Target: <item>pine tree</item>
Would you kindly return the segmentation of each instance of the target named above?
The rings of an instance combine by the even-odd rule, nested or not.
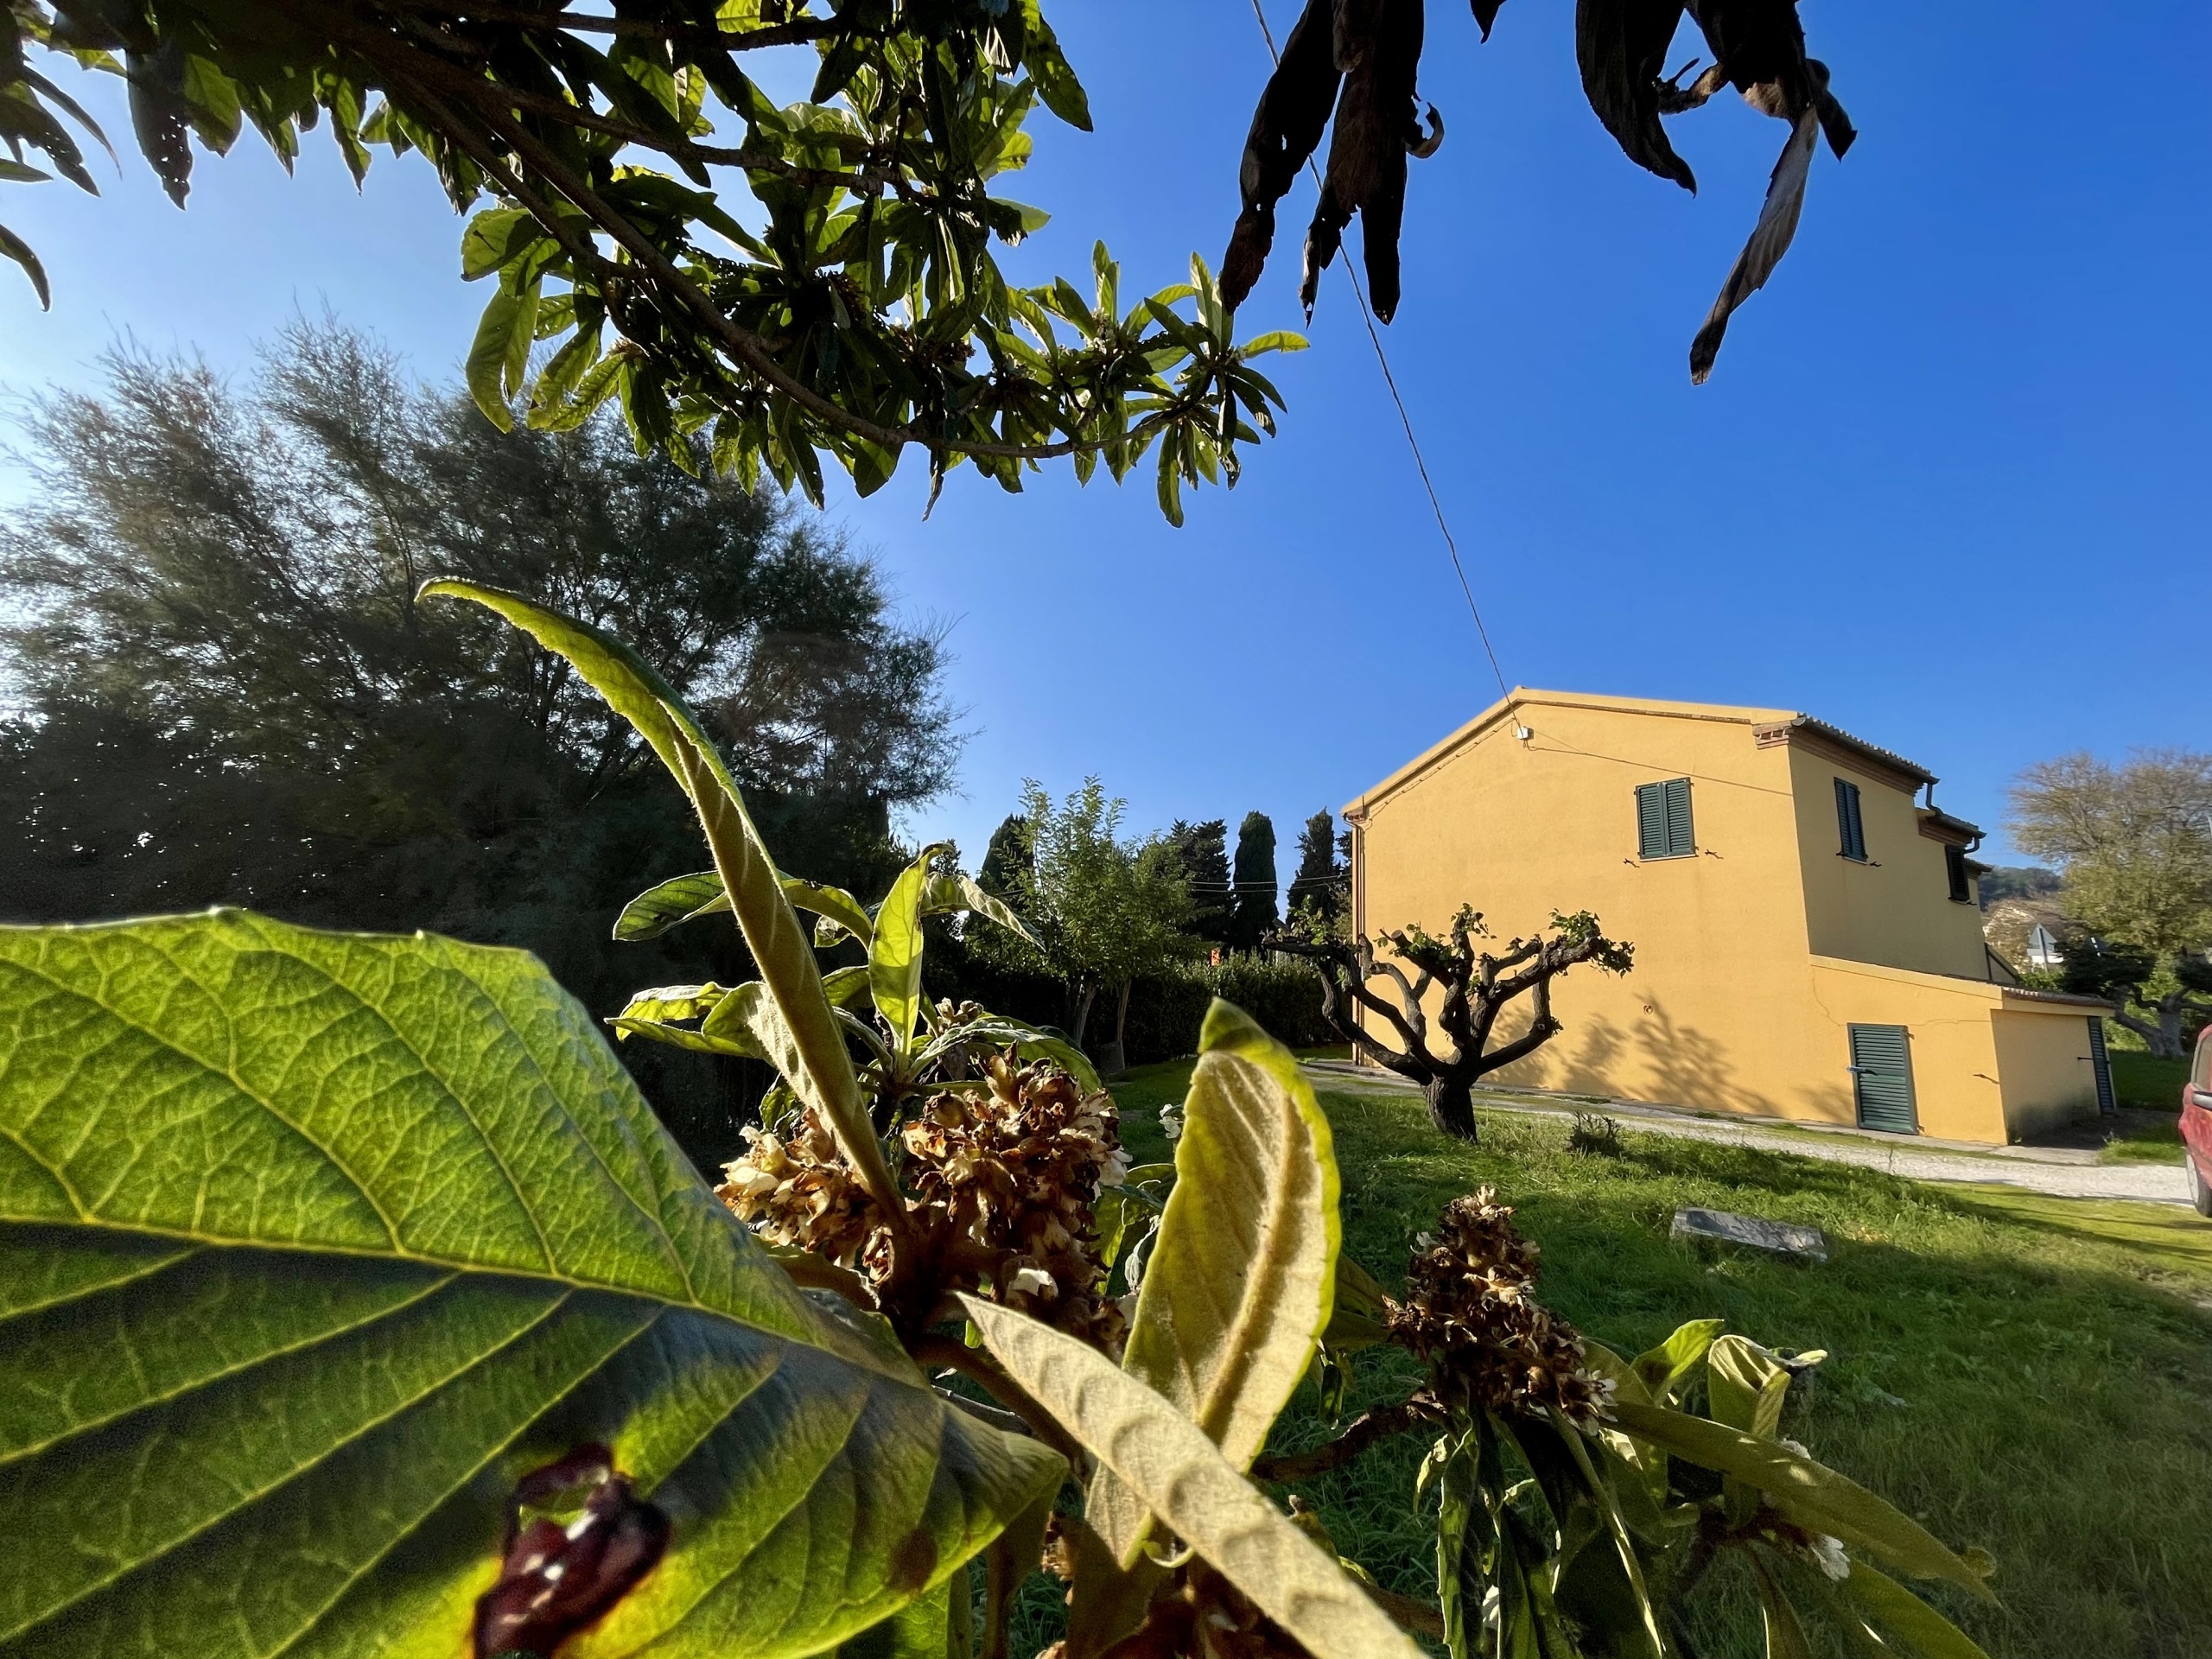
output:
[[[1171,825],[1166,836],[1192,899],[1192,907],[1187,930],[1194,937],[1219,946],[1230,942],[1233,920],[1233,893],[1226,840],[1226,820],[1213,820],[1195,823],[1179,819]]]
[[[1263,812],[1248,812],[1240,825],[1233,867],[1235,892],[1230,942],[1235,949],[1249,953],[1257,952],[1262,940],[1279,925],[1278,880],[1275,862],[1276,836],[1271,820]]]
[[[1306,822],[1300,836],[1300,862],[1287,896],[1287,908],[1292,916],[1310,909],[1328,918],[1337,915],[1344,898],[1345,866],[1338,861],[1333,814],[1325,810],[1312,816]]]

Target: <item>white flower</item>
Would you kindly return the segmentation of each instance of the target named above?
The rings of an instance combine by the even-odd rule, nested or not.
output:
[[[1012,1278],[1010,1289],[1044,1298],[1050,1298],[1056,1294],[1058,1287],[1051,1274],[1038,1268],[1024,1267],[1017,1269]]]
[[[1823,1574],[1831,1580],[1842,1581],[1849,1577],[1851,1569],[1841,1540],[1827,1535],[1815,1535],[1808,1553]]]
[[[1184,1128],[1184,1116],[1179,1107],[1172,1103],[1161,1109],[1160,1119],[1163,1132],[1171,1143],[1179,1141]]]
[[[1806,1446],[1796,1440],[1783,1437],[1777,1440],[1778,1444],[1800,1457],[1810,1460],[1812,1455]]]
[[[726,1166],[725,1172],[728,1185],[735,1189],[741,1197],[748,1199],[762,1198],[775,1192],[780,1185],[776,1176],[739,1161]]]
[[[1129,1160],[1123,1150],[1116,1147],[1102,1166],[1098,1183],[1103,1189],[1122,1185],[1130,1165]]]

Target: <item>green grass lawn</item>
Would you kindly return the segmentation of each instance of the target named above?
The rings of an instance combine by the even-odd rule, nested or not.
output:
[[[2003,1188],[1942,1188],[1790,1155],[1623,1131],[1624,1157],[1586,1157],[1567,1150],[1567,1121],[1491,1114],[1475,1148],[1442,1141],[1414,1097],[1324,1090],[1343,1177],[1345,1247],[1390,1287],[1401,1283],[1408,1243],[1453,1196],[1492,1183],[1544,1251],[1543,1297],[1592,1337],[1633,1353],[1692,1316],[1721,1315],[1732,1328],[1777,1346],[1831,1351],[1812,1389],[1795,1390],[1787,1432],[1952,1541],[1986,1547],[1998,1559],[2001,1613],[1934,1594],[1998,1659],[2212,1656],[2212,1225],[2176,1207],[2050,1199]],[[1413,1471],[1426,1446],[1408,1438],[1304,1488],[1342,1548],[1395,1590],[1433,1595],[1433,1543],[1411,1501]],[[1827,1230],[1833,1257],[1824,1265],[1669,1242],[1672,1211],[1687,1202],[1817,1225]],[[1139,1069],[1116,1084],[1125,1136],[1139,1160],[1168,1156],[1156,1111],[1186,1086],[1186,1063]],[[1761,1651],[1756,1617],[1740,1586],[1717,1579],[1699,1593],[1702,1659],[1751,1659]],[[1411,1364],[1393,1353],[1360,1373],[1359,1402],[1398,1398],[1414,1380]],[[1304,1394],[1277,1428],[1277,1445],[1303,1446],[1331,1433]]]

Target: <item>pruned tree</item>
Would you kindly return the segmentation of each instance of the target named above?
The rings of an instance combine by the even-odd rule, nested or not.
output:
[[[1597,917],[1586,911],[1552,917],[1551,930],[1510,939],[1495,954],[1482,946],[1492,937],[1480,913],[1463,905],[1440,938],[1415,925],[1380,935],[1391,960],[1379,955],[1369,937],[1294,926],[1269,938],[1268,946],[1315,963],[1321,973],[1325,1017],[1361,1055],[1422,1085],[1431,1119],[1439,1131],[1469,1142],[1477,1139],[1471,1088],[1478,1078],[1534,1054],[1563,1028],[1552,1012],[1551,982],[1582,963],[1618,976],[1631,971],[1633,945],[1604,937]],[[1492,1047],[1500,1018],[1523,998],[1529,999],[1529,1023],[1519,1036]],[[1377,1022],[1396,1039],[1396,1047],[1376,1033]]]

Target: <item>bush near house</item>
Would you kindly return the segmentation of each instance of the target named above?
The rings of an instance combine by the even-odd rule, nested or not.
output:
[[[1132,1065],[1176,1059],[1195,1053],[1205,1010],[1215,996],[1235,1002],[1276,1039],[1295,1049],[1339,1042],[1323,1015],[1320,980],[1306,964],[1274,957],[1229,957],[1219,966],[1195,963],[1166,975],[1139,976],[1133,984],[1125,1040],[1127,1058]],[[975,1001],[1039,1024],[1060,1024],[1065,1019],[1065,988],[1051,977],[1009,970],[951,949],[934,949],[925,976],[931,996]]]

